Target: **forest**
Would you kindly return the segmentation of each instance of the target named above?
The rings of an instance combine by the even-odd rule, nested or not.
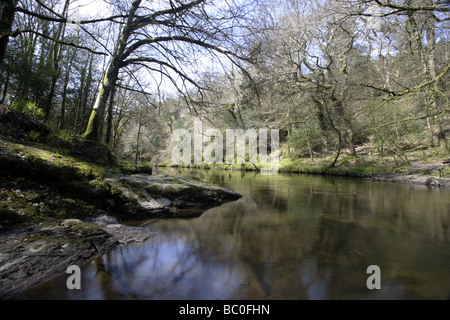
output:
[[[302,171],[301,166],[319,164],[323,168],[386,165],[393,167],[407,167],[418,161],[425,163],[442,163],[448,156],[450,148],[450,58],[449,6],[447,1],[387,0],[284,0],[280,1],[258,0],[128,0],[94,1],[70,0],[4,0],[1,9],[0,42],[0,103],[40,119],[63,139],[76,136],[103,142],[120,158],[137,163],[170,164],[171,135],[178,127],[192,130],[194,121],[202,121],[204,128],[265,129],[280,129],[282,165],[285,171]],[[30,132],[29,140],[39,140],[39,132]]]
[[[0,299],[172,299],[176,300],[321,299],[449,299],[450,224],[450,6],[447,0],[4,0],[0,1]],[[188,144],[174,138],[191,135],[194,144],[177,153],[175,147]],[[238,157],[227,148],[234,140],[244,142],[244,148],[235,145]],[[157,302],[165,315],[181,310]],[[277,159],[277,175],[262,159]],[[79,285],[69,285],[69,279],[79,279]],[[183,153],[184,163],[173,161]],[[226,145],[215,143],[226,136]]]

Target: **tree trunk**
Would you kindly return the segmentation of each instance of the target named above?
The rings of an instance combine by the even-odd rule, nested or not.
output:
[[[125,99],[123,95],[119,105],[118,112],[114,120],[113,128],[112,133],[112,150],[116,150],[115,149],[118,143],[123,130],[129,119],[129,118],[124,120],[125,114],[126,114],[127,104],[125,101]]]
[[[82,117],[82,105],[84,93],[85,84],[86,80],[86,75],[89,63],[89,58],[88,60],[87,58],[86,63],[83,67],[82,72],[81,70],[80,84],[77,97],[76,100],[75,119],[74,128],[75,132],[79,132],[78,131]]]
[[[83,135],[86,139],[94,140],[98,140],[100,124],[102,122],[108,99],[112,88],[115,84],[117,80],[120,68],[121,68],[124,59],[123,55],[130,36],[132,31],[132,23],[136,12],[142,0],[135,0],[129,13],[127,22],[122,31],[117,42],[117,44],[113,54],[112,60],[104,77],[99,91],[85,132]]]
[[[313,162],[314,158],[310,142],[309,133],[306,134],[307,144],[308,149],[310,156],[310,158]],[[288,148],[288,153],[290,153],[289,146]]]
[[[337,153],[333,162],[330,166],[332,168],[334,168],[335,167],[340,156],[341,151],[342,147],[342,138],[341,131],[335,128],[333,124],[333,129],[335,129],[337,131],[338,135],[338,149]]]
[[[9,40],[9,34],[11,30],[14,19],[17,4],[18,0],[2,0],[0,11],[0,64],[2,64],[5,55]]]
[[[350,133],[347,134],[349,147],[351,155],[351,156],[355,156],[356,158],[357,154],[354,142],[353,141],[353,135]]]
[[[88,100],[90,99],[90,89],[93,81],[93,70],[94,56],[91,56],[89,63],[89,68],[87,76],[82,93],[82,99],[80,107],[81,107],[80,114],[80,116],[78,124],[76,128],[77,133],[81,134],[84,126],[87,121]]]
[[[428,20],[429,25],[426,29],[427,42],[428,52],[428,67],[430,79],[435,79],[437,76],[435,56],[436,46],[436,34],[434,22],[432,17],[429,17]],[[433,118],[434,122],[433,134],[438,144],[442,147],[447,147],[447,140],[445,134],[445,130],[443,129],[442,122],[438,115]],[[436,87],[430,90],[430,104],[433,111],[437,113],[443,111],[439,107],[436,95]],[[436,82],[435,86],[439,85]]]
[[[114,85],[111,91],[109,102],[108,110],[107,127],[105,142],[110,145],[112,133],[113,113],[114,103],[116,91],[116,86]]]
[[[67,94],[70,77],[70,72],[76,55],[76,51],[74,51],[67,67],[66,68],[66,72],[65,76],[63,89],[61,106],[59,118],[58,123],[58,130],[63,130],[65,125],[65,119]]]
[[[44,115],[45,113],[44,121],[48,121],[50,117],[51,109],[56,89],[56,84],[60,75],[61,44],[61,43],[55,41],[52,51],[53,67],[52,65],[53,71],[50,88],[47,101],[44,107]],[[56,33],[55,38],[56,40],[60,40],[64,37],[65,31],[65,23],[60,23],[59,27]],[[68,7],[69,9],[70,0],[66,0],[63,11],[62,16],[67,18]]]
[[[135,164],[138,164],[139,155],[140,151],[140,140],[141,126],[141,122],[139,122],[138,130],[137,134],[136,143],[135,162]]]
[[[3,90],[2,93],[2,97],[0,101],[0,104],[4,104],[6,99],[6,97],[8,90],[9,82],[11,74],[10,69],[6,70],[6,78],[4,84]]]

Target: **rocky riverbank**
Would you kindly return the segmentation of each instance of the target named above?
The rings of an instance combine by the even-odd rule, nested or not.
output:
[[[64,273],[70,265],[82,265],[118,246],[144,242],[154,236],[143,229],[123,224],[127,220],[197,216],[209,208],[238,199],[240,195],[229,190],[186,177],[151,176],[152,169],[147,166],[140,167],[120,164],[105,145],[74,137],[70,138],[52,135],[51,131],[35,119],[14,112],[1,105],[0,112],[0,299],[8,299],[38,284]]]
[[[407,175],[395,174],[393,175],[383,175],[367,178],[367,180],[373,181],[384,182],[388,182],[405,184],[418,185],[423,185],[431,187],[440,188],[450,188],[450,178],[444,178],[428,175],[417,175],[419,174]]]
[[[344,151],[334,167],[330,166],[336,155],[321,155],[315,159],[305,158],[292,158],[288,156],[286,150],[280,152],[279,173],[289,173],[347,177],[352,178],[358,178],[373,181],[387,182],[417,185],[425,185],[436,188],[450,188],[450,154],[439,148],[422,148],[405,152],[404,158],[409,160],[401,161],[390,155],[377,154],[374,146],[358,147],[358,156],[352,156]],[[249,164],[242,165],[214,164],[199,164],[173,165],[169,163],[160,163],[157,167],[168,167],[191,168],[214,170],[255,171],[259,168],[264,169],[264,165],[259,164],[255,165]]]
[[[99,255],[104,254],[118,246],[133,243],[142,243],[154,236],[143,228],[130,226],[122,223],[121,219],[130,220],[156,218],[166,218],[199,215],[208,208],[240,198],[238,194],[226,189],[211,185],[186,177],[170,177],[160,176],[115,174],[105,178],[103,187],[111,191],[107,199],[110,203],[110,212],[91,206],[78,198],[77,202],[87,207],[79,209],[85,213],[84,219],[73,210],[74,216],[81,218],[61,219],[46,216],[39,219],[34,218],[24,223],[13,225],[3,219],[8,225],[0,234],[0,299],[8,299],[36,285],[66,272],[67,267],[71,265],[83,265]],[[10,216],[14,214],[23,215],[33,207],[48,212],[47,203],[36,204],[25,201],[25,208],[13,207],[13,202],[6,210]],[[65,217],[70,217],[71,213],[66,211]],[[16,190],[18,197],[22,194],[20,190]],[[71,198],[64,200],[70,202]],[[104,197],[106,191],[102,191]]]

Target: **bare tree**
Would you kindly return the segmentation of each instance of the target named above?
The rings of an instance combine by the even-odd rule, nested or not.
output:
[[[148,8],[142,0],[134,0],[128,11],[107,71],[104,77],[87,127],[84,136],[90,139],[98,139],[98,132],[105,110],[110,93],[119,76],[120,71],[132,65],[139,66],[150,72],[156,72],[163,75],[178,87],[177,78],[184,87],[188,84],[198,88],[197,82],[183,67],[193,62],[201,63],[196,56],[205,50],[213,54],[220,54],[231,59],[240,57],[236,47],[227,49],[226,46],[237,46],[233,39],[233,32],[239,18],[243,16],[243,12],[239,12],[237,8],[226,2],[218,3],[214,7],[215,1],[197,0],[188,2],[176,1],[170,1],[164,2],[164,7],[156,9]]]

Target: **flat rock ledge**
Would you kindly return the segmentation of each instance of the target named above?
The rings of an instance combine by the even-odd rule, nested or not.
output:
[[[84,221],[76,219],[67,219],[61,222],[44,222],[28,224],[12,231],[0,233],[0,300],[15,298],[22,293],[44,282],[66,273],[68,267],[72,265],[82,266],[98,256],[109,252],[118,246],[144,242],[156,236],[144,227],[137,227],[124,224],[111,215],[103,215]],[[107,177],[106,181],[127,207],[123,219],[158,217],[173,217],[199,215],[209,208],[241,198],[239,194],[224,188],[187,177],[175,177],[141,175],[112,175]]]
[[[175,217],[191,215],[197,215],[209,208],[220,205],[226,202],[233,201],[241,198],[241,195],[225,188],[215,185],[199,181],[193,178],[181,176],[158,176],[142,174],[130,175],[117,174],[107,176],[104,180],[115,189],[125,201],[127,208],[127,213],[133,216]]]
[[[142,228],[119,224],[115,218],[110,216],[102,216],[88,222],[84,222],[76,219],[67,219],[60,223],[42,223],[34,225],[30,225],[23,229],[0,235],[0,300],[10,299],[39,284],[52,279],[56,276],[65,274],[69,266],[76,265],[81,267],[96,257],[106,253],[121,245],[128,245],[134,243],[141,243],[153,238],[154,234]]]
[[[390,182],[406,184],[417,185],[424,185],[432,187],[441,188],[450,188],[450,178],[442,178],[434,176],[424,175],[387,175],[383,176],[378,176],[367,179],[373,181],[386,182]]]

